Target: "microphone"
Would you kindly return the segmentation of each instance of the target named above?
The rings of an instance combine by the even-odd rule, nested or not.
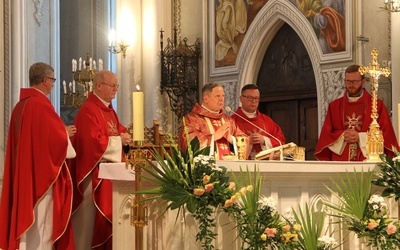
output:
[[[239,117],[247,122],[253,126],[257,128],[261,131],[265,133],[272,138],[279,142],[280,146],[280,161],[283,161],[283,149],[282,142],[277,138],[270,133],[261,128],[252,122],[242,116],[236,112],[232,110],[229,106],[226,106],[225,109],[228,113],[232,112]]]

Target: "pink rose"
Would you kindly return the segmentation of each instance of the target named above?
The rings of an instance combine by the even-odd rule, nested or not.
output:
[[[267,236],[272,238],[273,236],[274,238],[277,232],[277,229],[275,228],[266,228],[264,232]]]
[[[378,226],[378,223],[374,220],[369,220],[371,221],[367,224],[367,228],[370,230],[372,230]]]
[[[205,190],[202,188],[194,188],[193,193],[198,196],[200,196],[204,194]]]
[[[207,192],[207,193],[212,191],[214,187],[214,186],[212,183],[210,184],[205,185],[205,192]]]
[[[205,185],[209,183],[211,178],[209,175],[204,175],[203,178],[203,184]]]
[[[389,235],[393,234],[397,232],[397,227],[391,223],[391,224],[388,225],[386,231],[388,235]]]

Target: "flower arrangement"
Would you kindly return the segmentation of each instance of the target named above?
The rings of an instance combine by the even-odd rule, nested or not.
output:
[[[381,171],[378,171],[376,175],[376,179],[372,181],[374,185],[385,187],[382,193],[382,197],[393,197],[397,202],[400,197],[400,153],[395,150],[396,157],[392,159],[388,156],[384,154],[380,155],[382,162],[383,163],[379,164]]]
[[[328,188],[339,200],[339,204],[334,204],[330,202],[324,203],[338,213],[332,215],[339,218],[347,225],[347,229],[355,233],[358,238],[363,238],[367,239],[367,246],[369,246],[384,250],[397,249],[400,244],[400,235],[398,231],[399,225],[398,221],[388,217],[388,212],[387,205],[381,195],[371,195],[370,193],[374,172],[364,172],[362,171],[358,177],[355,171],[352,177],[347,172],[346,179],[341,179],[333,185],[337,188],[337,193]]]
[[[272,249],[295,249],[298,245],[298,233],[301,227],[300,225],[294,224],[280,216],[276,208],[276,201],[271,197],[266,197],[261,195],[261,185],[262,183],[259,172],[255,169],[252,175],[247,168],[246,174],[241,168],[239,179],[233,172],[235,183],[239,183],[243,186],[240,190],[240,194],[236,202],[231,205],[224,207],[224,211],[227,212],[236,223],[238,235],[242,240],[241,249],[247,249],[252,250],[265,249],[269,247]]]
[[[199,230],[196,236],[196,241],[201,242],[202,249],[214,249],[213,242],[217,234],[213,231],[215,223],[213,214],[218,207],[222,207],[229,201],[233,203],[232,198],[235,193],[235,187],[234,183],[230,182],[227,173],[227,169],[216,165],[216,161],[214,157],[209,155],[209,146],[200,150],[198,138],[194,138],[188,145],[188,150],[185,152],[180,151],[176,145],[172,145],[169,152],[163,147],[164,158],[155,150],[155,158],[157,163],[147,161],[151,167],[147,168],[143,168],[150,176],[143,175],[142,178],[146,179],[155,184],[156,187],[136,192],[143,194],[152,195],[146,200],[159,199],[163,201],[160,207],[164,207],[164,212],[169,209],[173,210],[178,209],[178,213],[188,211],[199,224]]]

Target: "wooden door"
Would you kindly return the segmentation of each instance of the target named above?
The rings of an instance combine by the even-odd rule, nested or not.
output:
[[[264,113],[271,117],[281,128],[286,138],[286,143],[293,142],[299,146],[305,147],[305,156],[306,160],[315,160],[314,154],[316,145],[318,138],[318,115],[317,98],[307,98],[305,99],[288,100],[265,102],[260,102],[259,108],[260,112]]]

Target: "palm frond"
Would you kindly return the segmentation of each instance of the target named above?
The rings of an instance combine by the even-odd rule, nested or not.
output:
[[[370,198],[372,182],[374,172],[370,171],[364,172],[363,170],[357,174],[355,169],[352,175],[347,171],[344,177],[339,175],[338,181],[332,181],[333,188],[328,187],[330,186],[325,185],[330,192],[339,202],[324,201],[324,204],[341,215],[352,217],[352,216],[361,219],[363,216],[368,199]]]

